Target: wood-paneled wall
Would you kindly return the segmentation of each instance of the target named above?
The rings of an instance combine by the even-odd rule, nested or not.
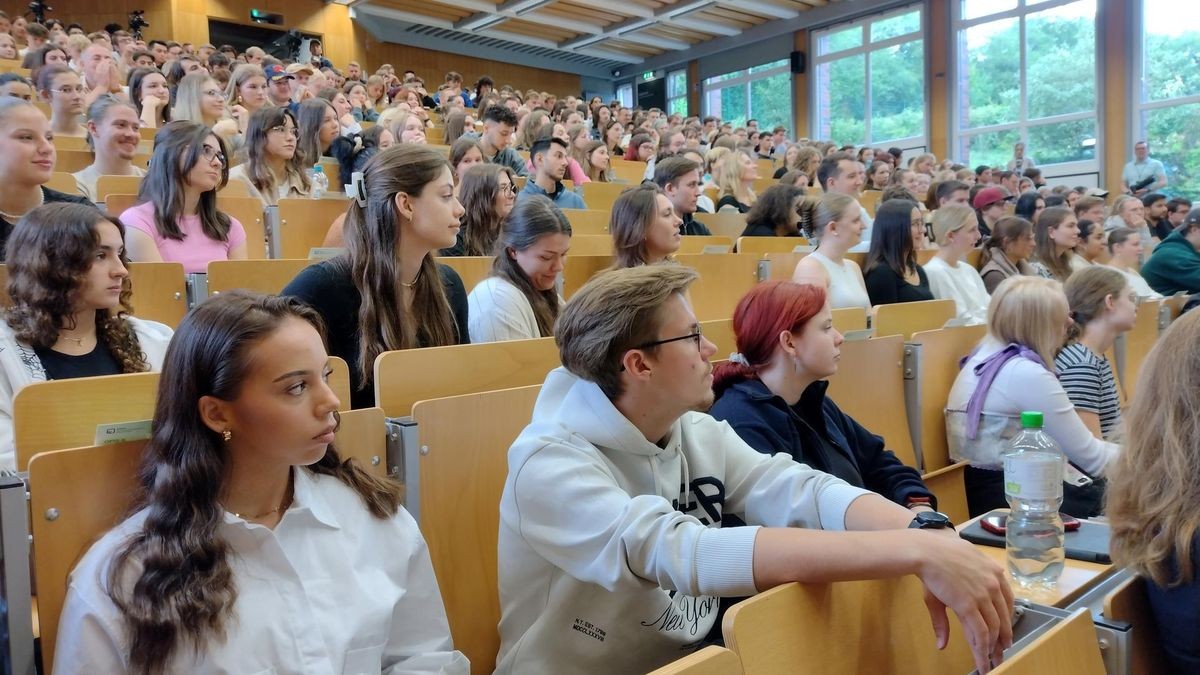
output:
[[[129,12],[136,10],[145,10],[145,18],[151,25],[142,32],[145,39],[169,39],[173,34],[172,0],[56,0],[51,4],[53,11],[47,13],[47,18],[56,18],[66,23],[77,22],[89,32],[102,29],[106,24],[117,23],[127,30]],[[25,11],[26,1],[14,4],[10,3],[5,9],[11,11],[15,6],[21,11]]]

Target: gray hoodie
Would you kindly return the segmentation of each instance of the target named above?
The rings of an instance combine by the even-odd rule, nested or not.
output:
[[[844,515],[851,502],[866,492],[782,455],[766,456],[745,445],[728,424],[701,413],[686,413],[674,424],[663,448],[647,440],[594,383],[582,380],[561,367],[548,374],[529,424],[509,450],[509,471],[501,501],[498,555],[501,617],[497,673],[551,673],[646,672],[687,654],[705,637],[717,617],[718,597],[753,595],[753,548],[758,526],[844,529]]]

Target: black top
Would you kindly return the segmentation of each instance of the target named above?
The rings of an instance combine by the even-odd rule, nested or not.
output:
[[[771,223],[763,221],[749,222],[740,236],[744,237],[751,236],[761,236],[765,237],[778,236],[776,232],[775,225]],[[802,236],[798,232],[793,235],[782,235],[792,237],[798,237]]]
[[[1200,631],[1195,630],[1200,613],[1200,582],[1194,574],[1191,582],[1167,588],[1157,586],[1152,580],[1146,578],[1146,593],[1159,635],[1159,643],[1162,647],[1172,673],[1200,672]],[[1190,554],[1193,570],[1200,564],[1200,535],[1193,538]],[[1178,560],[1173,554],[1170,559],[1170,577],[1175,578],[1178,574]]]
[[[42,190],[44,199],[44,203],[65,202],[79,203],[94,206],[93,202],[80,195],[73,195],[61,192],[42,186]],[[0,215],[0,260],[6,259],[6,249],[7,241],[15,227],[15,223],[11,223],[2,215]]]
[[[34,350],[44,368],[47,380],[57,380],[121,374],[122,368],[104,342],[98,340],[96,346],[90,353],[82,355],[69,355],[46,348],[35,347]]]
[[[851,484],[870,490],[898,504],[905,505],[910,497],[929,497],[936,509],[936,499],[923,482],[917,470],[904,465],[886,446],[883,439],[861,426],[826,396],[828,381],[817,381],[806,388],[797,404],[789,407],[783,399],[775,395],[757,378],[734,383],[722,393],[709,412],[714,418],[728,422],[743,441],[759,452],[770,455],[781,453],[787,454],[797,461],[840,478]]]
[[[719,199],[715,207],[718,212],[725,206],[729,205],[736,207],[739,213],[746,213],[750,211],[751,206],[740,202],[732,195],[725,195]]]
[[[701,222],[695,219],[693,214],[685,214],[682,219],[681,232],[682,235],[703,236],[711,236],[711,232],[707,226]]]
[[[358,313],[362,298],[350,276],[348,264],[343,255],[305,268],[281,293],[300,298],[317,310],[324,320],[329,353],[346,361],[349,367],[351,387],[351,404],[354,409],[375,406],[373,373],[366,374],[366,387],[358,388],[364,377],[358,370],[359,344]],[[437,267],[453,315],[460,344],[469,342],[467,294],[460,276],[452,269],[439,263]]]
[[[1147,218],[1146,222],[1153,236],[1157,238],[1161,241],[1171,234],[1173,230],[1168,219],[1164,218],[1157,221]]]
[[[917,264],[917,271],[919,279],[919,285],[911,284],[886,265],[878,265],[864,274],[864,280],[871,304],[875,305],[934,300],[926,274],[921,266]]]
[[[783,176],[788,170],[786,166],[777,169],[773,174],[773,178],[777,180],[783,177]]]

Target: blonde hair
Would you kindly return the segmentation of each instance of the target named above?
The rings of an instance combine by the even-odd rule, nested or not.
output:
[[[731,152],[721,158],[717,165],[714,180],[720,191],[721,196],[731,195],[740,203],[750,205],[756,200],[756,196],[752,188],[747,187],[743,181],[745,170],[742,160],[743,156],[750,156],[743,150],[739,149]]]
[[[932,226],[936,243],[941,246],[947,244],[947,236],[952,232],[956,232],[978,221],[975,211],[967,205],[950,203],[943,206],[933,212]]]
[[[852,204],[857,203],[854,198],[842,193],[824,193],[823,195],[805,197],[798,207],[800,218],[800,228],[806,237],[818,244],[829,224],[838,220]]]
[[[1200,339],[1200,312],[1189,312],[1173,322],[1146,359],[1138,378],[1138,393],[1126,415],[1126,425],[1138,433],[1126,434],[1125,446],[1108,471],[1105,512],[1111,524],[1111,549],[1114,562],[1150,577],[1156,585],[1167,587],[1190,582],[1195,578],[1191,551],[1200,519],[1200,447],[1200,350],[1195,348]]]
[[[694,269],[671,263],[665,263],[606,271],[592,278],[569,301],[559,317],[554,333],[563,366],[578,377],[597,384],[609,399],[615,399],[622,394],[620,375],[622,358],[626,352],[656,339],[662,320],[662,309],[671,298],[685,293],[698,276]]]
[[[225,94],[227,106],[232,106],[238,104],[240,95],[239,87],[253,77],[257,76],[263,77],[267,85],[265,71],[260,66],[253,64],[241,64],[234,69],[227,85]]]
[[[1053,368],[1054,360],[1064,341],[1064,330],[1069,312],[1068,303],[1060,282],[1039,277],[1016,275],[1002,281],[993,293],[988,309],[987,321],[989,334],[1000,342],[1020,344],[1036,352],[1048,368]]]

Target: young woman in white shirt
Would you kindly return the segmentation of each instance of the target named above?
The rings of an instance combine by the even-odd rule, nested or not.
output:
[[[100,176],[131,176],[144,177],[146,172],[132,163],[141,140],[139,131],[140,123],[136,110],[132,104],[110,94],[103,94],[88,108],[88,141],[94,153],[94,160],[91,165],[73,174],[79,192],[90,200],[97,201],[96,183]]]
[[[240,181],[246,185],[251,196],[259,198],[266,207],[276,205],[281,198],[305,198],[310,196],[312,185],[298,154],[298,130],[293,114],[286,108],[265,105],[250,115],[245,135],[246,141],[243,149],[245,161],[229,170],[229,181]]]
[[[622,192],[614,203],[611,213],[609,229],[614,241],[614,268],[624,268],[661,262],[669,259],[679,250],[682,240],[681,227],[683,221],[676,212],[670,200],[658,186],[652,183],[644,183]]]
[[[468,296],[468,326],[472,343],[536,338],[551,336],[562,302],[556,290],[556,281],[564,268],[573,230],[565,215],[545,196],[533,195],[518,202],[505,221],[491,275],[476,286]]]
[[[951,299],[955,301],[957,319],[974,324],[984,323],[987,319],[990,298],[979,272],[966,261],[967,255],[981,238],[975,211],[968,206],[960,204],[946,204],[934,212],[932,223],[935,239],[939,247],[937,254],[924,267],[934,297],[938,299]]]
[[[844,257],[850,249],[860,243],[865,227],[861,217],[862,209],[856,199],[840,193],[827,193],[819,198],[810,197],[801,203],[799,208],[801,228],[810,240],[817,243],[817,250],[800,260],[794,271],[792,280],[798,283],[808,283],[827,289],[829,302],[832,308],[861,307],[870,311],[871,305],[862,272],[857,263]]]
[[[1006,506],[1003,483],[1003,453],[1014,435],[1019,432],[1019,417],[1022,411],[1038,411],[1044,414],[1044,430],[1060,445],[1069,464],[1066,474],[1062,511],[1080,518],[1098,514],[1102,505],[1101,477],[1120,448],[1095,436],[1078,414],[1054,369],[1054,358],[1065,340],[1070,319],[1068,302],[1058,281],[1030,276],[1014,276],[1002,282],[993,294],[988,314],[988,334],[964,362],[950,393],[946,407],[947,437],[953,459],[971,462],[964,475],[969,510],[972,516]]]
[[[1109,266],[1121,272],[1139,297],[1143,299],[1160,300],[1163,296],[1152,289],[1138,271],[1139,267],[1139,262],[1143,254],[1142,234],[1135,230],[1125,227],[1119,227],[1108,233]]]
[[[400,505],[399,485],[372,475],[352,460],[344,460],[333,447],[340,403],[328,384],[330,369],[318,314],[297,299],[233,291],[204,303],[184,319],[167,353],[156,406],[154,432],[142,454],[142,485],[127,518],[93,545],[72,573],[59,627],[55,672],[302,672],[321,662],[329,672],[468,672],[467,659],[454,650],[428,551],[415,522]]]

